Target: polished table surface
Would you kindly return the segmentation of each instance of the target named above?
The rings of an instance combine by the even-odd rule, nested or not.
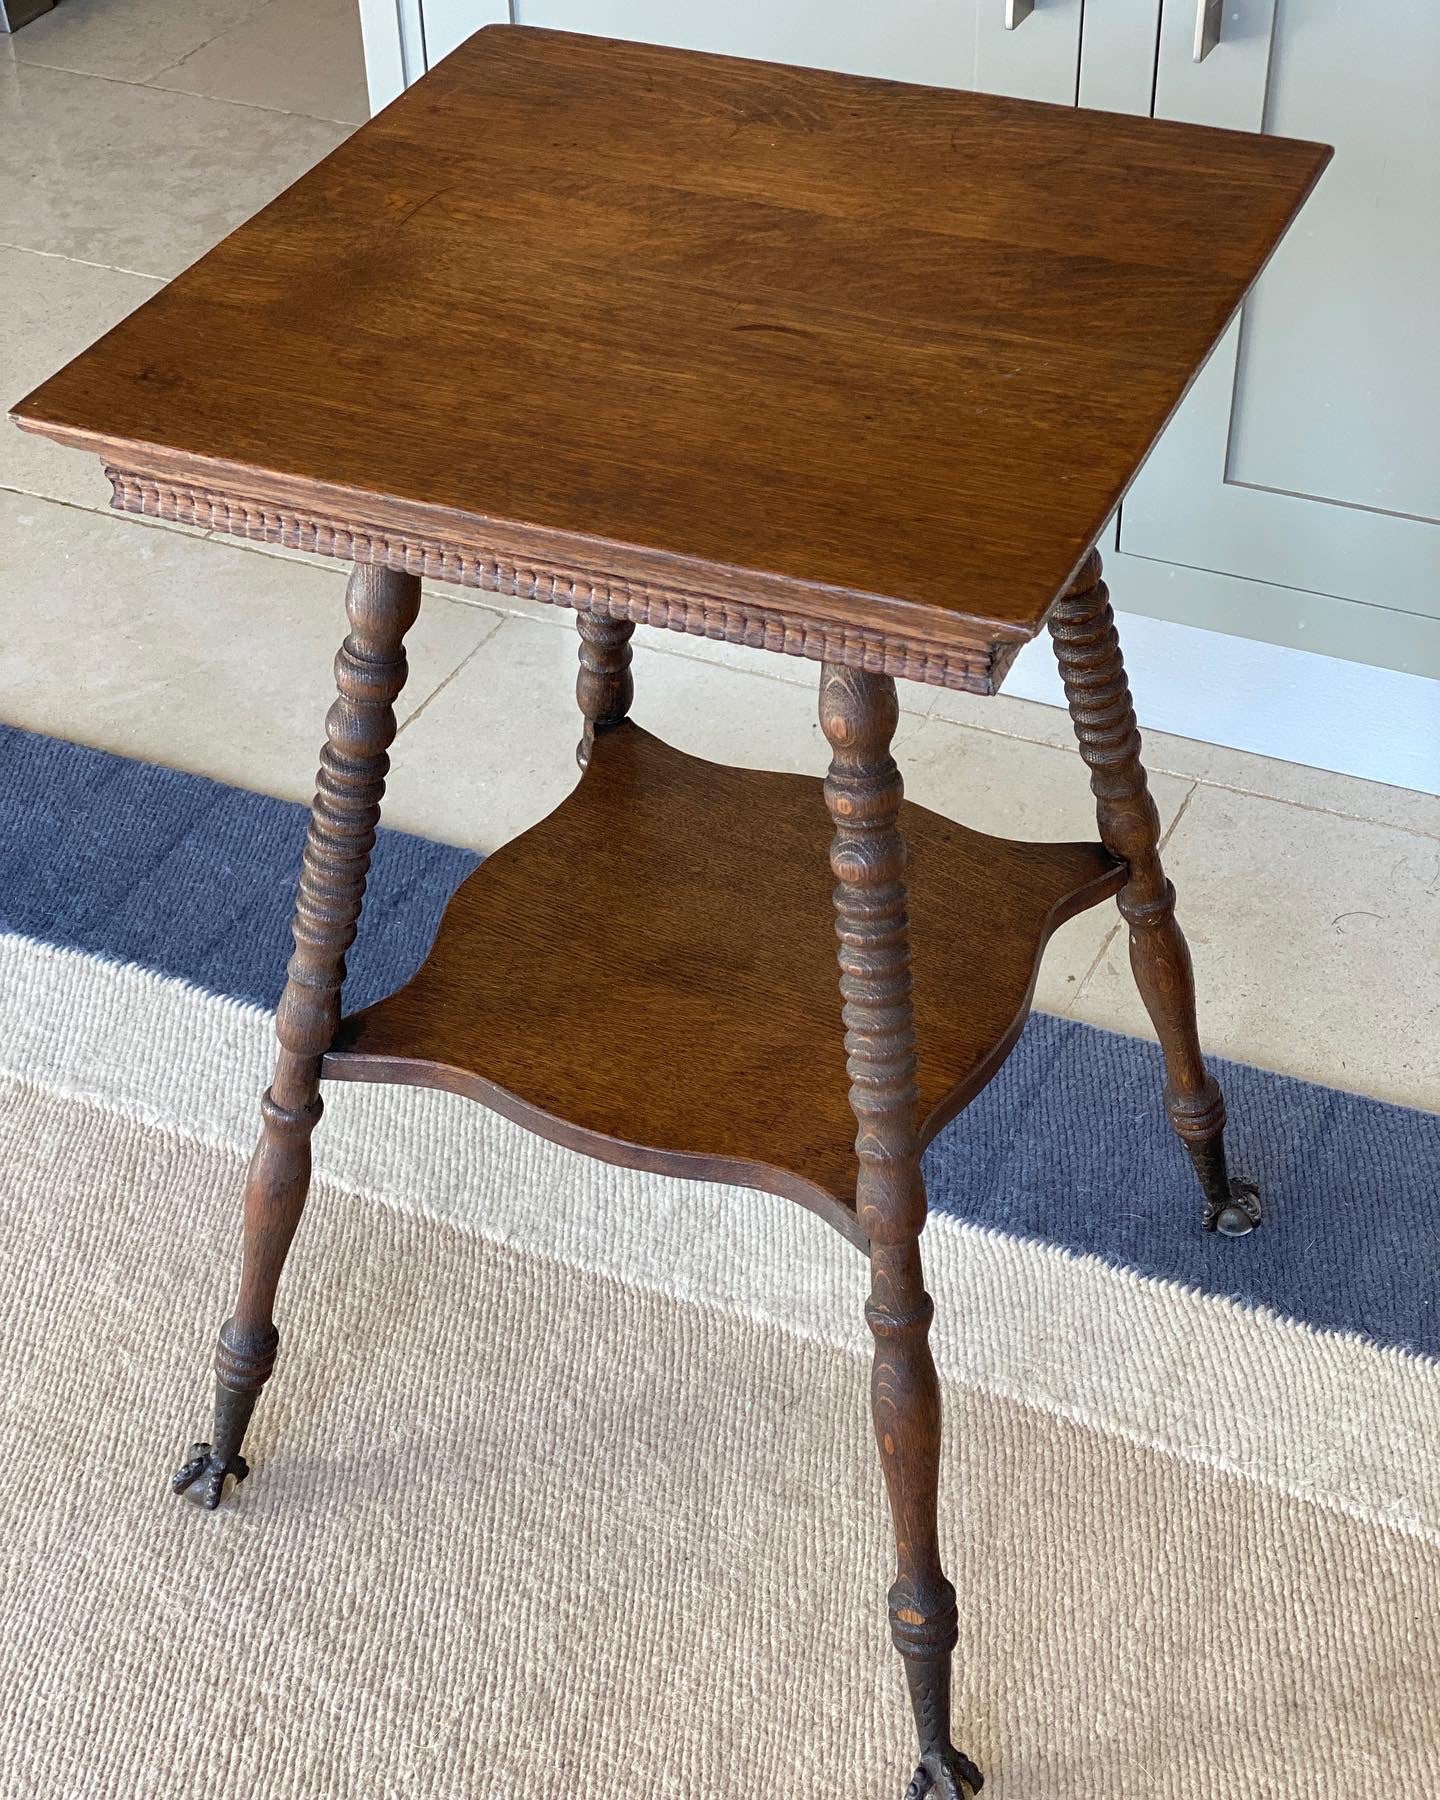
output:
[[[20,424],[101,453],[115,472],[119,505],[413,571],[987,692],[1063,590],[1329,157],[1323,146],[510,27],[482,30],[279,198],[20,405]]]

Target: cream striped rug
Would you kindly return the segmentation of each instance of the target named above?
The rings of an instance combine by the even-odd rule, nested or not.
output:
[[[239,1192],[271,1049],[266,1011],[116,954],[13,930],[0,938],[0,1097],[5,1435],[0,1464],[0,1794],[7,1796],[299,1796],[898,1797],[914,1760],[902,1680],[884,1629],[890,1534],[867,1420],[863,1262],[816,1219],[779,1199],[618,1171],[571,1156],[449,1096],[336,1087],[317,1144],[319,1177],[282,1292],[280,1362],[247,1444],[255,1473],[213,1516],[168,1496],[167,1472],[207,1421],[210,1346],[236,1273]],[[943,1532],[961,1604],[956,1731],[1000,1800],[1429,1797],[1440,1791],[1440,1378],[1429,1356],[941,1210],[926,1237],[947,1413]]]

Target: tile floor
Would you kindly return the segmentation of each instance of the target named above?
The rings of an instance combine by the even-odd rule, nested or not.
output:
[[[0,173],[0,402],[12,403],[334,146],[368,112],[354,0],[66,0],[0,46],[0,123],[13,153]],[[343,571],[312,559],[112,515],[98,466],[3,426],[0,434],[0,555],[7,625],[0,651],[0,717],[19,725],[307,800],[342,615]],[[1147,751],[1195,960],[1205,1035],[1216,1051],[1414,1105],[1440,1107],[1440,800],[1159,735]],[[574,780],[573,624],[565,613],[437,588],[418,624],[386,818],[396,825],[489,848],[543,814]],[[1085,782],[1063,713],[1019,700],[982,701],[910,687],[898,748],[913,796],[980,827],[1036,837],[1094,835]],[[690,750],[772,767],[821,769],[812,665],[652,632],[636,652],[637,717]],[[1053,942],[1038,996],[1046,1008],[1124,1030],[1146,1031],[1109,910],[1074,920]]]

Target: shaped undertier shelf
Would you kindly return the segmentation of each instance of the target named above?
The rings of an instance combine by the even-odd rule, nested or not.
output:
[[[772,1190],[813,1207],[862,1248],[866,1244],[854,1212],[855,1122],[848,1103],[828,854],[832,828],[818,779],[717,766],[682,753],[627,722],[598,736],[588,770],[571,796],[543,821],[492,855],[453,895],[427,961],[405,988],[345,1020],[324,1066],[325,1077],[406,1083],[466,1093],[553,1140],[621,1164]],[[907,802],[900,821],[907,840],[923,1139],[927,1141],[991,1078],[1020,1034],[1046,939],[1062,921],[1118,891],[1125,871],[1099,844],[1030,844],[986,837]]]

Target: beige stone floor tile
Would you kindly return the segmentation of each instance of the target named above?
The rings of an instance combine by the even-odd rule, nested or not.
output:
[[[924,709],[932,718],[1059,748],[1070,748],[1075,742],[1068,713],[1059,707],[1007,695],[981,696],[955,690],[933,688],[925,690],[930,700]]]
[[[426,579],[422,583],[422,592],[433,593],[459,602],[483,607],[501,616],[527,618],[562,629],[574,630],[574,615],[566,608],[457,583]]]
[[[472,607],[473,615],[497,620],[480,650],[402,729],[392,753],[392,774],[386,801],[385,822],[425,836],[489,852],[538,821],[563,799],[579,777],[573,754],[579,735],[579,716],[574,697],[577,643],[563,632],[532,620],[499,617]]]
[[[344,571],[312,570],[202,538],[0,491],[0,587],[6,596],[6,630],[0,646],[0,718],[13,725],[192,771],[287,799],[308,800],[333,688],[332,659],[344,632]],[[429,602],[409,639],[412,676],[398,711],[408,718],[497,626],[495,618],[473,609]]]
[[[353,124],[362,123],[370,115],[357,0],[271,0],[152,78],[156,86]]]
[[[1440,837],[1440,797],[1218,746],[1157,734],[1146,736],[1147,754],[1152,767],[1174,769],[1182,765],[1204,783],[1290,803],[1295,805]]]
[[[511,616],[404,732],[397,743],[389,822],[488,852],[545,816],[572,789],[577,775],[573,755],[580,729],[574,694],[578,641],[571,615],[558,612],[556,620]],[[830,756],[817,722],[815,696],[791,684],[656,651],[637,634],[634,662],[636,722],[691,754],[750,767],[823,775]]]
[[[1440,797],[1146,729],[1142,732],[1146,770],[1297,804],[1440,837]],[[1060,747],[1071,747],[1075,741],[1067,712],[1058,707],[1003,695],[987,698],[935,689],[929,708],[930,716],[1005,735]]]
[[[937,812],[992,835],[1040,841],[1096,840],[1095,814],[1084,767],[1075,751],[972,729],[933,717],[897,739],[897,753],[909,796]],[[1109,901],[1078,916],[1059,928],[1049,944],[1036,985],[1036,1007],[1056,1013],[1068,1013],[1088,971],[1116,931],[1119,915]],[[1163,826],[1168,829],[1180,811],[1190,787],[1185,781],[1159,774],[1151,783]]]
[[[0,242],[161,277],[173,276],[327,154],[349,133],[338,124],[18,62],[0,66],[0,109],[8,143],[25,145],[25,178],[0,180]]]
[[[637,662],[635,716],[638,722],[678,747],[706,760],[822,777],[830,762],[830,749],[820,729],[818,714],[818,665],[810,665],[810,681],[804,686],[741,666],[730,666],[678,653],[670,649],[670,633],[649,633]],[[896,743],[919,722],[905,717]],[[664,648],[648,647],[659,639]]]
[[[146,82],[239,20],[262,9],[264,0],[157,0],[64,0],[9,39],[15,59],[130,82]]]
[[[1408,1105],[1440,1110],[1440,843],[1429,836],[1203,785],[1195,790],[1167,846],[1166,864],[1179,892],[1181,918],[1193,953],[1205,1043],[1217,1053]],[[1073,1015],[1114,1029],[1152,1035],[1130,979],[1123,942],[1115,941],[1076,998]]]
[[[8,408],[157,291],[159,281],[109,268],[19,249],[0,248],[0,315],[7,323],[0,341],[0,406]],[[19,429],[7,419],[0,423],[0,485],[102,510],[109,506],[110,488],[97,457],[76,452]]]

